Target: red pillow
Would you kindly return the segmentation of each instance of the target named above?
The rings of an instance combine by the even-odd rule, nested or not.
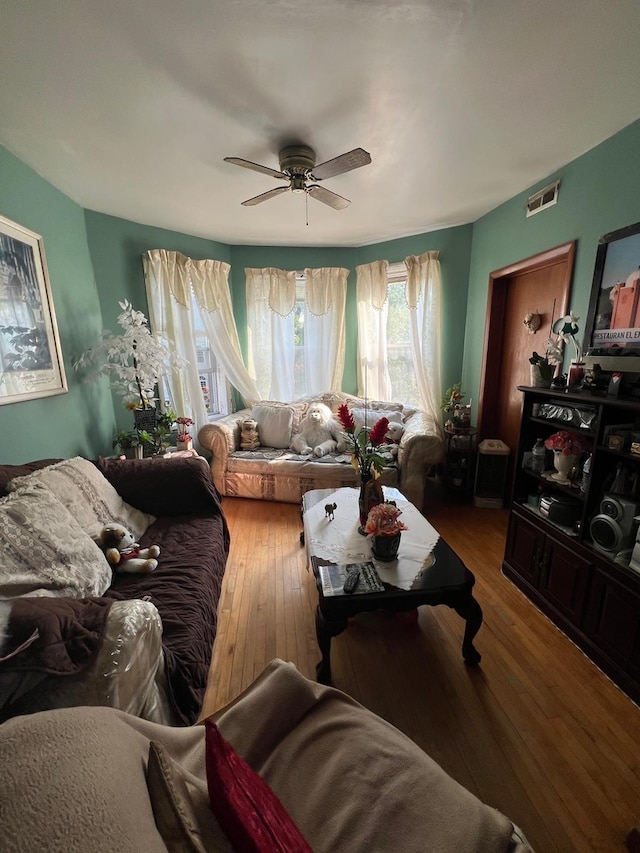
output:
[[[206,719],[206,772],[210,806],[223,830],[236,848],[244,853],[314,853],[306,841],[274,792],[221,735],[216,724]]]

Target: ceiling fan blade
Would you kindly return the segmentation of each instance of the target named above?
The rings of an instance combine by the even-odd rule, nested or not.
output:
[[[280,194],[289,190],[289,185],[284,187],[278,187],[246,200],[241,203],[244,206],[253,206],[275,197]]]
[[[287,176],[281,172],[241,158],[233,157],[225,157],[223,161],[230,163],[280,179],[286,180]]]
[[[356,148],[351,151],[313,167],[311,178],[315,180],[323,180],[352,170],[371,163],[371,157],[369,153],[361,148]]]
[[[350,204],[351,201],[321,186],[313,185],[307,191],[310,196],[324,203],[337,210],[344,209]]]

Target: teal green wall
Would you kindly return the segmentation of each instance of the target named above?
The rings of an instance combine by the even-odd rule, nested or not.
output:
[[[580,338],[584,335],[597,247],[599,238],[605,234],[640,221],[640,120],[631,125],[582,156],[494,210],[474,223],[469,280],[463,375],[463,385],[469,396],[477,399],[480,377],[489,275],[493,271],[569,241],[576,240],[576,253],[570,307],[579,318]],[[534,192],[558,178],[561,182],[557,204],[529,218],[525,216],[526,199]]]
[[[443,389],[461,378],[468,396],[477,400],[479,383],[489,274],[495,270],[575,238],[577,246],[571,307],[579,316],[584,330],[598,239],[604,234],[640,220],[640,120],[470,225],[445,229],[359,248],[305,248],[232,246],[123,220],[80,208],[0,146],[0,213],[43,236],[70,392],[52,398],[0,406],[0,427],[5,435],[3,462],[14,463],[47,456],[96,455],[110,452],[114,429],[129,428],[130,416],[110,394],[107,381],[86,385],[78,382],[71,363],[96,340],[101,328],[117,329],[118,302],[125,298],[146,311],[141,255],[150,248],[174,249],[194,258],[212,257],[231,264],[230,285],[241,344],[246,354],[246,317],[244,268],[272,266],[287,269],[342,265],[350,270],[347,307],[347,357],[343,387],[348,391],[356,391],[356,351],[355,266],[375,260],[401,261],[408,255],[436,249],[441,253],[443,288]],[[561,182],[558,205],[528,219],[523,215],[527,196],[557,177]]]
[[[42,236],[69,392],[51,397],[0,406],[0,431],[3,437],[2,462],[8,465],[39,458],[80,455],[93,457],[104,451],[113,434],[114,415],[111,397],[98,392],[96,386],[80,385],[71,364],[86,340],[96,338],[102,326],[99,300],[87,240],[83,209],[57,190],[4,148],[0,147],[0,214]]]

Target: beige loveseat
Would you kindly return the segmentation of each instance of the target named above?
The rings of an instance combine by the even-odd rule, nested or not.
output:
[[[383,414],[404,424],[404,432],[395,457],[388,453],[389,463],[382,472],[381,484],[397,487],[418,509],[422,509],[425,481],[430,468],[442,460],[444,452],[441,426],[424,411],[397,403],[370,401],[342,393],[327,393],[322,395],[289,403],[265,401],[208,424],[200,429],[197,438],[202,450],[210,459],[213,481],[222,495],[298,503],[308,490],[322,488],[338,488],[356,485],[357,477],[347,454],[338,453],[320,458],[303,457],[289,450],[290,439],[296,432],[310,402],[317,400],[327,404],[335,414],[340,404],[345,403],[356,413],[367,412],[367,424],[372,425]],[[241,445],[241,424],[248,419],[256,420],[262,446],[254,450],[242,450]]]
[[[531,853],[531,849],[512,821],[461,786],[405,735],[340,691],[314,683],[298,673],[293,664],[276,660],[233,702],[212,717],[222,735],[251,768],[248,774],[234,764],[213,777],[208,794],[204,726],[172,728],[136,718],[111,708],[75,708],[43,712],[9,720],[0,727],[0,772],[3,778],[1,845],[5,853],[152,853],[166,851],[303,850],[284,843],[283,827],[291,817],[313,853],[425,853]],[[271,828],[270,845],[232,845],[217,820],[227,827],[230,817],[254,838],[268,821]],[[275,821],[255,789],[263,784],[250,778],[254,771],[269,785],[288,814]],[[206,753],[211,763],[213,751],[209,742]]]

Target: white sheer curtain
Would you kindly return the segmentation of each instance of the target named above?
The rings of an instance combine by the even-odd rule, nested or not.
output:
[[[145,280],[151,327],[153,331],[164,335],[189,364],[182,372],[174,370],[165,378],[168,392],[173,408],[179,413],[192,418],[196,424],[196,430],[207,422],[207,414],[200,382],[194,330],[196,326],[193,315],[192,296],[195,300],[210,347],[230,382],[239,392],[249,405],[260,397],[254,382],[244,366],[232,310],[228,281],[229,265],[221,261],[211,260],[195,261],[179,253],[163,250],[150,250],[143,257]]]
[[[273,268],[255,269],[245,268],[248,338],[248,369],[255,382],[261,399],[288,401],[294,398],[294,312],[296,296],[296,271],[286,271]]]
[[[388,312],[387,285],[388,261],[382,260],[356,267],[357,281],[358,362],[357,369],[358,394],[374,400],[391,400],[392,395],[387,356],[387,316]]]
[[[417,256],[410,256],[405,259],[407,274],[406,296],[410,314],[413,359],[421,402],[423,407],[438,423],[440,415],[439,406],[441,395],[441,289],[441,271],[438,251],[429,251]]]
[[[296,301],[296,272],[270,268],[260,269],[246,268],[247,319],[249,330],[248,365],[262,398],[287,401],[295,398],[295,345],[294,312]],[[305,375],[305,394],[315,394],[330,390],[340,390],[344,366],[346,333],[345,328],[346,295],[348,270],[341,268],[305,269],[304,367]]]
[[[319,269],[305,269],[305,282],[306,304],[304,343],[305,384],[307,394],[318,394],[328,391],[341,391],[345,359],[346,337],[346,301],[348,270],[343,268],[321,268]]]
[[[406,298],[409,313],[412,359],[421,406],[439,422],[439,404],[441,396],[441,347],[440,338],[441,316],[441,278],[439,252],[430,251],[417,256],[409,256],[404,261],[407,273]],[[358,393],[379,400],[391,400],[393,395],[389,373],[387,353],[387,317],[388,261],[382,260],[357,267],[358,369]]]

